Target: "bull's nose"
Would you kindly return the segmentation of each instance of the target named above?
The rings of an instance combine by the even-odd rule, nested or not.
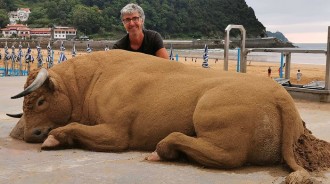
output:
[[[44,141],[47,137],[49,133],[52,129],[53,128],[50,127],[46,128],[37,128],[33,130],[32,131],[32,132],[30,136],[26,136],[25,139],[27,142],[36,143],[40,143]]]
[[[44,133],[47,137],[48,133],[53,129],[51,128],[45,128],[44,130],[38,129],[34,130],[33,134],[37,136],[44,135]]]
[[[37,136],[41,135],[42,133],[42,131],[38,129],[36,130],[34,130],[33,134]]]

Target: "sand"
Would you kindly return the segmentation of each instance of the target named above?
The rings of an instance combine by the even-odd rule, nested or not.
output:
[[[325,72],[326,70],[325,65],[298,64],[291,64],[290,78],[291,84],[305,84],[309,83],[313,81],[325,81]],[[280,67],[278,63],[269,62],[247,61],[247,70],[246,68],[247,73],[255,74],[264,77],[268,77],[268,69],[270,66],[272,70],[271,75],[272,78],[278,78],[279,76],[278,68]],[[209,59],[208,63],[210,68],[214,70],[224,70],[224,61],[219,59],[216,63],[214,59]],[[193,65],[197,67],[201,67],[203,60],[199,57],[195,63],[195,59],[191,62],[191,58],[187,58],[187,61],[185,61],[185,58],[179,58],[179,62],[181,62],[189,65]],[[233,60],[229,60],[229,71],[235,72],[237,67],[236,62],[238,61]],[[299,68],[302,74],[302,78],[298,83],[296,76]],[[283,75],[284,78],[284,72]]]
[[[296,160],[305,168],[310,171],[317,171],[326,169],[330,167],[330,148],[329,143],[323,141],[316,138],[308,133],[305,133],[299,140],[299,142],[295,146],[295,150]],[[293,64],[292,66],[291,77],[292,75],[291,82],[294,83],[298,83],[296,80],[296,72],[298,68],[300,69],[303,74],[302,79],[298,84],[305,84],[311,81],[316,80],[324,80],[325,72],[325,66],[319,65],[313,65]],[[252,73],[258,75],[261,77],[268,77],[267,71],[269,66],[273,69],[271,77],[278,77],[277,67],[278,69],[277,63],[262,62],[258,62],[252,61],[250,64],[248,61],[247,73]],[[210,70],[223,70],[223,60],[219,60],[216,64],[214,59],[210,59],[209,62]],[[179,58],[179,62],[197,67],[201,67],[202,61],[199,57],[196,62],[190,60],[192,59],[188,57],[186,62],[184,58]],[[236,61],[230,61],[229,66],[229,71],[236,71]],[[55,55],[54,64],[56,64],[59,56],[60,51],[55,51]],[[72,57],[70,51],[65,52],[66,56],[70,59]],[[35,61],[30,68],[37,68],[37,62]],[[44,61],[47,55],[45,49],[43,52]],[[32,53],[36,59],[36,50]],[[0,66],[3,66],[3,59],[0,63]],[[80,52],[78,55],[88,54]],[[317,162],[321,159],[314,159],[316,158],[321,158],[322,162]],[[46,64],[43,65],[46,67]]]
[[[298,64],[291,64],[290,81],[293,84],[307,84],[313,81],[325,81],[325,69],[326,71],[325,65]],[[279,71],[278,73],[279,63],[267,62],[247,61],[247,73],[252,73],[258,75],[262,77],[268,77],[268,69],[270,66],[272,70],[271,77],[275,78],[279,78]],[[185,62],[185,57],[179,57],[179,62],[189,65],[192,65],[197,67],[201,67],[202,63],[202,58],[197,58],[196,63],[194,58],[192,62],[191,57],[187,57]],[[224,61],[219,59],[216,63],[214,59],[209,59],[209,69],[214,70],[223,70],[224,66]],[[236,61],[230,59],[229,64],[229,71],[236,72]],[[37,51],[33,49],[32,53],[35,59],[34,63],[31,65],[31,69],[37,68],[37,60],[36,62],[37,55]],[[54,50],[54,64],[57,64],[60,53],[60,50]],[[47,67],[46,63],[47,51],[46,49],[43,49],[42,52],[44,63],[43,67]],[[299,68],[302,74],[302,78],[301,81],[297,81],[297,71]],[[67,50],[65,54],[68,59],[72,58],[71,51]],[[77,52],[77,56],[87,54],[87,52],[83,52],[79,51],[81,52]],[[0,67],[4,66],[3,59],[0,62]],[[27,64],[23,63],[23,68],[27,68],[24,66]],[[9,63],[9,67],[11,67],[11,60]]]

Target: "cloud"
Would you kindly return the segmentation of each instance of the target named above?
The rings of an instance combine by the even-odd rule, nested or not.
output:
[[[266,30],[274,32],[275,31],[279,31],[283,33],[291,42],[306,42],[306,40],[317,43],[321,42],[325,44],[327,37],[328,26],[330,26],[330,0],[275,0],[265,0],[261,1],[257,0],[246,0],[247,5],[253,8],[256,16],[261,23],[266,27]],[[306,37],[315,37],[315,40],[308,38]]]

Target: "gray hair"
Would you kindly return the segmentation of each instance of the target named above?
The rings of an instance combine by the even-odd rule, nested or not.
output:
[[[129,14],[135,13],[135,12],[139,13],[139,14],[142,19],[144,24],[145,16],[143,9],[138,5],[133,3],[130,3],[128,4],[124,7],[121,10],[121,19],[122,19],[124,15]]]

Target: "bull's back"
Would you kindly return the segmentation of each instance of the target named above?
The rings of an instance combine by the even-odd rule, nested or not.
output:
[[[73,61],[77,68],[88,71],[88,75],[93,78],[92,83],[88,84],[90,89],[88,108],[93,110],[93,114],[97,114],[100,118],[96,118],[102,123],[124,123],[131,139],[131,145],[133,148],[152,149],[159,141],[170,133],[176,131],[184,133],[188,135],[194,135],[195,131],[193,119],[196,107],[202,97],[209,91],[217,88],[217,92],[212,97],[211,101],[219,101],[221,106],[228,106],[243,105],[247,107],[251,117],[255,112],[258,118],[253,119],[256,129],[251,139],[260,140],[259,137],[266,137],[272,133],[264,134],[268,128],[272,129],[271,124],[264,123],[267,121],[260,121],[267,116],[273,126],[280,126],[278,112],[276,112],[277,100],[288,98],[284,89],[280,86],[270,79],[247,74],[219,71],[215,71],[211,69],[198,68],[143,54],[117,50],[107,52],[102,52],[91,54],[83,58],[78,58]],[[260,142],[255,141],[257,146],[254,148],[260,148],[259,143],[266,144],[266,148],[276,146],[280,140],[273,139],[268,141]],[[212,113],[222,113],[221,109],[217,112],[215,107],[209,107]],[[275,127],[277,131],[274,135],[279,135],[279,127]],[[265,153],[268,150],[260,150]]]

